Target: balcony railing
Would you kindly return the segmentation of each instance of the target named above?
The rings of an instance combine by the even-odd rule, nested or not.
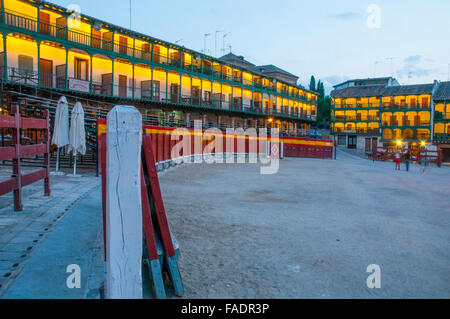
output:
[[[434,136],[433,140],[435,143],[442,144],[446,144],[450,143],[450,132],[448,133],[435,133]]]
[[[383,103],[383,108],[384,110],[388,110],[405,109],[405,110],[412,109],[427,109],[431,108],[431,106],[428,102],[427,104],[421,103],[408,103],[410,104],[404,103],[396,103],[387,102]]]
[[[333,120],[336,121],[342,122],[346,121],[361,122],[377,122],[379,121],[379,117],[373,116],[359,117],[358,115],[357,117],[353,116],[344,116],[336,115]]]
[[[382,124],[387,127],[429,127],[430,125],[430,121],[406,121],[402,123],[403,122],[395,121],[383,121]]]
[[[377,128],[373,129],[359,128],[349,129],[339,128],[335,128],[331,130],[332,135],[333,134],[340,133],[357,134],[376,135],[380,134],[379,133],[379,129]]]
[[[264,115],[275,115],[287,118],[309,120],[315,120],[314,116],[308,115],[305,111],[283,106],[278,109],[275,104],[271,107],[263,107],[262,101],[256,100],[245,101],[240,97],[234,97],[232,102],[213,95],[211,99],[203,98],[197,95],[190,95],[180,94],[181,90],[179,85],[174,86],[172,82],[171,91],[167,91],[160,89],[153,89],[156,82],[149,81],[135,82],[134,87],[129,85],[121,85],[116,82],[112,83],[110,77],[105,77],[106,80],[100,82],[68,77],[66,82],[66,76],[57,76],[51,73],[40,72],[40,77],[38,71],[9,67],[6,71],[6,77],[8,82],[20,85],[35,86],[52,89],[67,90],[107,97],[114,97],[175,104],[190,106],[198,106],[226,110],[240,111]],[[0,67],[0,79],[4,80],[5,68]]]
[[[413,142],[428,141],[430,141],[430,134],[425,134],[427,133],[421,134],[423,133],[419,134],[415,133],[417,134],[395,134],[391,136],[388,136],[384,135],[383,138],[384,141],[392,141],[401,140]]]
[[[52,37],[77,43],[85,46],[89,46],[107,51],[113,52],[127,57],[131,57],[172,67],[188,70],[217,78],[231,81],[261,89],[273,92],[277,91],[273,84],[264,85],[259,81],[251,81],[247,80],[243,81],[242,76],[230,75],[228,74],[224,75],[221,71],[214,70],[205,66],[197,65],[193,63],[183,63],[181,59],[160,55],[147,51],[103,39],[97,38],[88,34],[72,30],[66,27],[61,27],[54,25],[41,22],[39,23],[35,20],[14,14],[10,12],[5,12],[4,24],[33,32],[37,32]],[[283,94],[289,97],[297,98],[302,101],[315,104],[318,102],[315,98],[308,98],[299,94],[291,94],[287,91],[283,91]]]
[[[344,103],[342,104],[335,104],[334,107],[336,109],[348,109],[365,108],[378,108],[380,107],[380,103],[360,103],[352,104]]]
[[[450,120],[450,112],[445,113],[437,111],[435,111],[435,115],[434,117],[435,121],[446,121]]]

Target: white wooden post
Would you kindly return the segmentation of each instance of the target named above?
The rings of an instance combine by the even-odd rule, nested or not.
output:
[[[142,116],[134,106],[119,106],[114,107],[107,115],[107,145],[106,168],[107,177],[106,184],[106,214],[106,246],[107,251],[106,274],[106,299],[142,299],[142,278],[141,274],[142,252],[142,219],[140,177],[141,163],[142,127]]]

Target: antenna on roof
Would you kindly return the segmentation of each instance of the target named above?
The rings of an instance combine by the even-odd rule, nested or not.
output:
[[[374,79],[376,77],[377,65],[381,62],[379,61],[375,61],[374,64]]]
[[[130,17],[130,31],[132,28],[132,0],[129,0]]]
[[[394,75],[393,64],[393,60],[397,59],[401,59],[398,57],[389,57],[385,59],[390,60],[391,66],[391,77],[395,76]]]
[[[448,65],[448,77],[447,81],[450,81],[450,62]]]
[[[205,53],[207,53],[206,49],[206,45],[207,37],[211,35],[210,33],[205,33],[204,36],[204,46],[203,53],[207,54]]]
[[[215,33],[215,57],[217,57],[217,35],[220,33],[225,32],[222,30],[216,30]]]
[[[226,49],[225,44],[225,38],[232,32],[227,32],[229,33],[225,33],[223,36],[223,41],[222,52],[224,56],[225,54]]]
[[[230,54],[232,51],[232,46],[230,45],[228,46],[229,52]]]

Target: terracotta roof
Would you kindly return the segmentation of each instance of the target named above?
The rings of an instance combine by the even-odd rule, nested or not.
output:
[[[372,86],[360,86],[350,87],[338,90],[335,90],[330,93],[333,98],[353,98],[373,96],[389,96],[431,94],[434,86],[434,84],[420,84],[418,85],[403,85],[397,86],[381,87],[376,85]]]
[[[434,100],[450,100],[450,82],[442,82],[439,87],[434,97]]]
[[[434,86],[434,84],[420,84],[418,85],[408,85],[394,86],[390,86],[385,88],[383,94],[385,96],[411,95],[429,94],[433,94],[432,93]]]
[[[353,82],[364,82],[381,81],[387,81],[394,78],[390,77],[377,77],[379,78],[374,78],[356,79],[351,79],[333,86],[334,87],[342,86],[342,85]],[[381,84],[376,84],[379,85],[385,85],[385,83]]]
[[[353,98],[371,96],[380,96],[384,90],[386,88],[379,86],[375,85],[377,86],[358,86],[343,88],[345,89],[334,90],[330,93],[331,97],[336,98]]]
[[[256,66],[252,63],[246,60],[245,60],[243,56],[238,56],[230,52],[230,53],[227,54],[219,58],[220,60],[233,64],[240,66],[243,64],[249,66],[247,67],[252,67]]]
[[[262,66],[258,66],[254,67],[255,70],[262,73],[279,73],[284,74],[288,76],[297,78],[299,77],[282,69],[274,65],[264,65]]]

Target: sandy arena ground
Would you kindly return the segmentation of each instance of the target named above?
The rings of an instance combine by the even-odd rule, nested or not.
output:
[[[190,165],[167,172],[161,179],[166,207],[170,224],[181,246],[180,266],[186,290],[186,298],[378,298],[450,297],[450,168],[429,167],[423,176],[418,166],[413,164],[411,172],[394,171],[394,163],[375,163],[340,152],[338,161],[310,159],[287,159],[282,162],[278,175],[259,175],[259,165]],[[367,276],[366,269],[369,264],[378,264],[381,268],[381,289],[368,289],[366,283]]]
[[[338,161],[314,159],[284,159],[276,175],[260,175],[260,166],[245,164],[224,165],[192,164],[174,168],[163,173],[160,179],[170,226],[181,247],[180,267],[185,287],[185,298],[450,298],[450,167],[429,167],[424,176],[417,165],[413,165],[410,172],[394,171],[394,163],[372,162],[339,151]],[[11,233],[8,246],[0,247],[1,297],[6,298],[100,298],[99,289],[104,276],[100,186],[77,200],[79,195],[69,179],[56,185],[54,194],[66,191],[73,199],[68,198],[66,213],[53,217],[59,210],[51,209],[41,218],[57,221],[33,247],[27,241],[38,241],[23,232],[14,237],[8,227],[3,230],[4,237]],[[68,289],[66,285],[66,266],[75,263],[82,268],[82,289]],[[378,264],[381,268],[381,289],[367,289],[367,265]],[[30,260],[13,266],[13,256],[26,254]],[[86,176],[86,183],[93,185],[98,178]],[[32,201],[25,196],[25,203],[39,206],[37,199]],[[39,223],[35,231],[41,231]]]

